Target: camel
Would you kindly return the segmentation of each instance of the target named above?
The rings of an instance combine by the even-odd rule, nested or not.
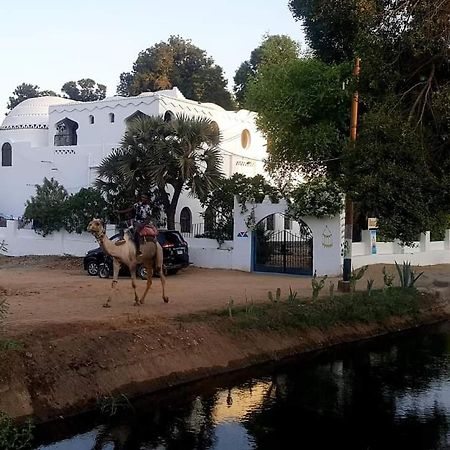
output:
[[[130,271],[135,300],[134,306],[142,305],[149,290],[152,284],[152,277],[154,270],[158,270],[162,286],[162,298],[166,304],[169,300],[165,293],[165,277],[163,269],[163,251],[161,245],[154,239],[144,242],[140,247],[143,256],[136,257],[136,246],[130,237],[128,232],[124,232],[124,240],[121,245],[117,245],[110,240],[106,235],[105,229],[100,219],[93,219],[89,224],[87,229],[96,239],[105,252],[113,258],[113,280],[109,296],[103,307],[110,307],[111,300],[117,285],[120,266],[122,264],[126,265]],[[147,282],[145,290],[140,300],[136,290],[136,268],[138,263],[142,263],[147,272]]]

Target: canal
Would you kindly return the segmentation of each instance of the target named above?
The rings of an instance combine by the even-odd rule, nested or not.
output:
[[[100,404],[104,414],[87,415],[74,420],[50,424],[37,429],[36,450],[170,450],[174,449],[257,450],[337,448],[354,449],[450,449],[450,322],[388,337],[340,347],[273,366],[213,379],[144,398],[129,405],[126,398],[105,399]],[[110,412],[119,412],[110,418]]]

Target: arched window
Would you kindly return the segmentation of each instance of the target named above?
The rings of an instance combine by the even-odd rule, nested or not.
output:
[[[89,122],[90,124],[94,124],[95,120],[94,116],[93,115],[89,115]]]
[[[165,112],[164,117],[164,122],[166,122],[168,123],[175,119],[175,114],[171,111],[169,110]]]
[[[189,233],[191,232],[192,222],[192,215],[190,210],[188,207],[184,207],[181,211],[180,216],[180,224],[181,232],[184,233]]]
[[[110,123],[114,123],[115,121],[115,114],[113,113],[109,113],[109,121]]]
[[[2,166],[6,167],[7,166],[12,166],[12,147],[10,143],[7,142],[2,145]]]
[[[71,120],[66,118],[56,124],[56,129],[57,131],[54,137],[54,146],[66,146],[77,145],[77,136],[76,131],[78,128],[78,123]]]
[[[287,230],[291,230],[292,228],[292,222],[290,217],[285,215],[284,218],[284,229]]]
[[[213,121],[210,124],[210,126],[215,138],[213,143],[216,145],[218,145],[221,139],[221,135],[219,126],[218,126],[217,122]]]

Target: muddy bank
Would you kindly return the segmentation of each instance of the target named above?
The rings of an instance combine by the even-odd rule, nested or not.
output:
[[[99,398],[124,393],[130,398],[139,395],[210,376],[323,348],[329,346],[373,337],[421,325],[434,323],[449,318],[450,308],[446,301],[437,299],[422,308],[417,318],[393,318],[383,324],[369,325],[339,326],[324,331],[313,329],[295,332],[258,332],[240,331],[238,335],[227,331],[228,318],[223,318],[200,322],[180,322],[175,319],[145,318],[138,320],[116,320],[108,323],[100,322],[78,322],[67,324],[46,325],[16,334],[13,338],[24,344],[24,350],[9,352],[2,359],[0,370],[0,409],[17,418],[32,416],[38,421],[45,421],[95,408]]]

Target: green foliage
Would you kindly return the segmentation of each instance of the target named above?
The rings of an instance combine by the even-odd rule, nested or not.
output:
[[[386,267],[384,266],[382,270],[383,275],[384,289],[388,289],[392,288],[394,279],[395,279],[395,275],[391,274],[390,274],[386,271]]]
[[[268,139],[268,151],[269,155],[267,166],[272,172],[282,170],[286,171],[301,170],[305,173],[315,174],[325,170],[331,173],[339,173],[339,161],[347,140],[351,91],[348,83],[351,71],[348,64],[330,66],[316,59],[307,58],[292,60],[284,64],[263,66],[249,86],[247,98],[249,107],[258,112],[257,123]]]
[[[322,290],[325,284],[326,278],[327,280],[327,275],[326,275],[320,279],[317,278],[317,275],[315,271],[314,274],[311,280],[311,284],[313,292],[312,296],[312,300],[315,301],[317,300],[321,290]]]
[[[3,450],[26,450],[32,448],[33,433],[34,427],[31,421],[27,421],[23,426],[16,426],[11,418],[6,414],[0,411],[0,448]]]
[[[343,195],[340,188],[337,183],[332,181],[328,178],[323,176],[319,176],[297,186],[291,193],[291,202],[289,205],[289,215],[297,221],[303,216],[324,217],[332,217],[342,211],[343,205]]]
[[[79,192],[71,196],[66,200],[65,209],[67,213],[65,227],[67,231],[80,233],[86,231],[88,225],[92,218],[99,218],[105,220],[108,214],[107,210],[108,206],[101,193],[97,189],[91,188],[82,188]]]
[[[117,89],[118,95],[134,96],[143,92],[170,89],[175,86],[179,88],[186,98],[203,102],[210,102],[215,103],[227,109],[233,109],[234,105],[231,95],[226,89],[227,83],[221,67],[215,64],[213,58],[207,56],[206,52],[193,45],[190,40],[186,40],[178,36],[170,36],[167,42],[160,42],[140,52],[131,72],[120,74],[120,82]]]
[[[67,82],[62,86],[61,91],[66,94],[67,98],[77,101],[86,102],[102,100],[106,97],[106,86],[101,84],[96,83],[93,79],[88,78],[84,78],[77,81],[71,81]]]
[[[400,118],[392,117],[392,111],[384,109],[368,113],[363,117],[361,131],[356,146],[350,146],[347,153],[345,165],[347,190],[358,204],[362,213],[370,217],[377,217],[380,233],[390,240],[397,238],[408,245],[413,242],[419,234],[441,222],[441,210],[449,206],[445,198],[447,190],[442,188],[442,177],[436,176],[429,164],[427,152],[415,133],[415,128]]]
[[[395,264],[400,280],[400,284],[402,288],[410,288],[414,287],[415,283],[420,277],[425,272],[421,272],[417,276],[411,268],[411,263],[404,261],[402,266],[400,267],[396,261]]]
[[[368,292],[360,292],[337,295],[333,299],[325,298],[320,302],[302,302],[298,304],[281,303],[276,305],[271,303],[254,305],[252,314],[246,313],[245,308],[235,308],[233,312],[233,320],[231,324],[227,323],[226,329],[235,332],[250,330],[275,331],[296,331],[314,327],[324,330],[340,325],[346,325],[382,323],[391,317],[410,317],[415,318],[419,312],[421,300],[420,294],[414,289],[405,289],[393,288],[385,291],[374,290],[369,297]],[[221,317],[227,317],[227,311],[194,314],[178,317],[178,320],[192,322],[197,320],[206,321],[210,318]]]
[[[366,266],[361,267],[357,269],[353,269],[351,272],[349,281],[352,293],[353,292],[355,292],[356,286],[357,281],[358,281],[363,277],[365,273],[368,268],[367,264]]]
[[[167,226],[172,230],[175,226],[175,212],[182,190],[189,190],[192,195],[202,200],[216,187],[223,176],[220,168],[221,160],[219,145],[221,137],[219,132],[209,119],[197,118],[189,118],[180,114],[168,124],[160,117],[138,117],[131,121],[122,141],[122,146],[103,160],[98,169],[99,177],[95,185],[103,192],[110,195],[121,191],[130,193],[143,187],[156,190],[167,218]]]
[[[10,110],[12,109],[20,103],[25,100],[32,98],[46,96],[54,96],[58,95],[55,92],[47,90],[41,91],[39,86],[25,83],[20,84],[13,92],[12,96],[9,97],[9,101],[7,105],[7,109]]]
[[[62,185],[52,178],[51,180],[44,178],[42,185],[36,185],[36,195],[27,200],[23,218],[27,221],[33,221],[33,225],[36,231],[40,232],[44,236],[64,228],[66,215],[66,202],[68,198],[67,192]]]
[[[265,34],[261,44],[251,52],[250,59],[242,63],[236,72],[234,78],[234,91],[236,99],[241,107],[245,107],[245,99],[248,85],[256,75],[260,66],[265,65],[275,65],[289,61],[297,58],[299,53],[299,45],[289,37],[285,35],[269,35]]]
[[[286,301],[287,301],[288,304],[294,304],[298,303],[297,296],[298,296],[298,292],[292,290],[291,286],[289,286],[289,293]]]
[[[212,216],[212,220],[210,224],[211,230],[207,233],[207,237],[214,238],[219,240],[232,239],[233,233],[233,226],[234,196],[238,196],[242,211],[246,212],[245,202],[262,202],[265,196],[269,195],[273,202],[279,198],[279,194],[276,188],[270,185],[262,175],[258,175],[251,177],[236,173],[230,178],[224,178],[219,181],[216,188],[208,192],[205,197],[201,199],[202,205],[208,213]]]

